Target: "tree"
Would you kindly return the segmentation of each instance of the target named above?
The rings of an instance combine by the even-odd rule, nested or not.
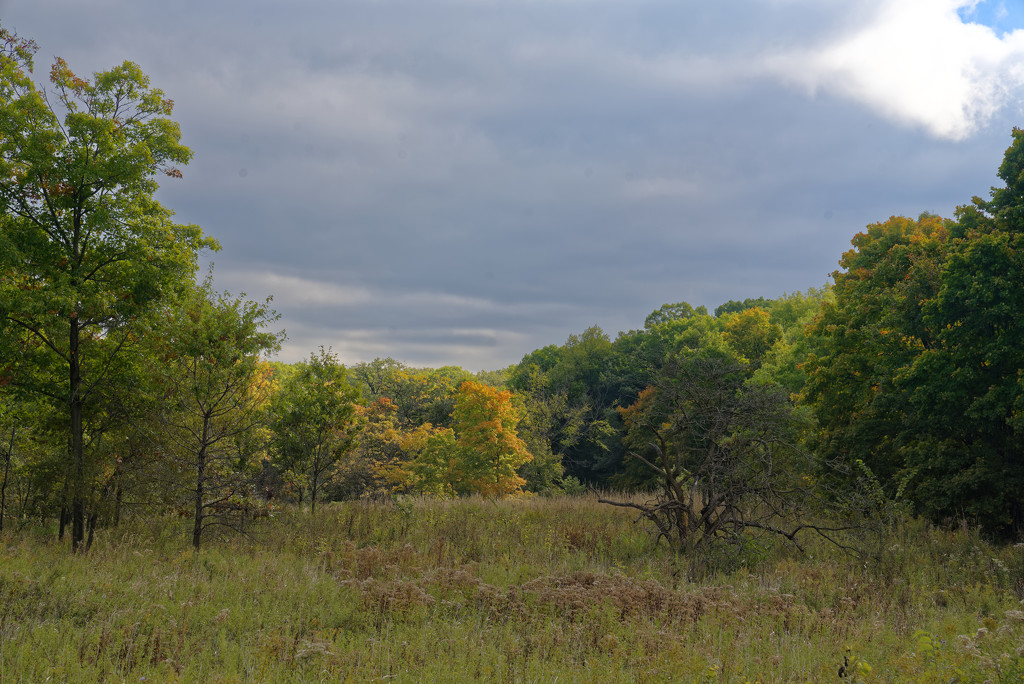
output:
[[[321,347],[317,353],[312,354],[307,362],[303,363],[279,393],[279,404],[276,410],[275,430],[279,452],[287,469],[302,474],[310,493],[311,510],[315,512],[317,500],[326,476],[345,454],[354,447],[358,424],[355,418],[355,404],[359,397],[359,391],[348,384],[345,368],[331,350]]]
[[[990,201],[975,197],[969,205],[958,207],[955,223],[924,212],[917,220],[895,217],[853,238],[854,249],[842,256],[844,271],[835,273],[834,301],[826,304],[811,330],[805,395],[821,428],[816,441],[819,454],[852,464],[862,463],[875,475],[889,496],[906,489],[917,510],[938,521],[964,516],[991,532],[1011,537],[1024,532],[1024,461],[1020,457],[1024,444],[1024,362],[1019,354],[1024,342],[1024,204],[1024,130],[1016,129],[998,172],[1006,187],[992,188]]]
[[[402,445],[404,436],[394,421],[396,408],[389,398],[381,397],[364,406],[355,405],[355,415],[360,424],[359,440],[354,449],[343,455],[335,472],[332,488],[336,497],[343,499],[357,498],[363,495],[401,491],[407,486],[403,468],[407,459]]]
[[[369,402],[385,396],[391,401],[395,409],[394,419],[404,428],[409,428],[428,422],[440,425],[448,423],[453,406],[453,396],[459,384],[473,376],[461,368],[449,366],[436,369],[416,369],[389,358],[385,359],[376,358],[373,362],[356,364],[351,370],[355,383],[362,391],[364,396]]]
[[[620,409],[627,427],[628,454],[658,477],[658,497],[645,503],[623,502],[602,498],[601,502],[637,509],[657,526],[660,538],[689,551],[721,539],[741,543],[749,532],[781,535],[799,546],[798,535],[808,529],[827,535],[836,530],[810,524],[805,517],[816,502],[814,489],[810,462],[795,446],[798,433],[791,406],[784,393],[773,387],[746,383],[746,370],[729,357],[713,353],[680,354],[670,359],[657,383],[642,392],[631,407]]]
[[[172,213],[153,199],[158,174],[176,178],[192,153],[180,143],[179,126],[169,118],[173,105],[131,61],[88,79],[78,78],[61,58],[56,60],[50,72],[51,91],[41,91],[31,79],[33,45],[17,41],[4,31],[0,65],[0,318],[30,334],[40,347],[34,359],[48,372],[62,366],[61,390],[46,390],[67,415],[73,550],[83,544],[87,478],[84,409],[112,359],[136,342],[135,321],[175,288],[193,278],[198,250],[217,246],[196,227],[172,223]]]
[[[751,363],[754,368],[758,368],[773,345],[782,338],[783,330],[779,324],[771,322],[769,312],[759,307],[753,307],[725,317],[723,325],[723,335],[732,348]]]
[[[935,343],[935,332],[924,316],[924,307],[938,292],[942,267],[950,244],[947,221],[928,215],[920,220],[897,216],[870,226],[852,239],[853,249],[845,253],[840,262],[844,270],[834,273],[834,300],[824,302],[820,315],[808,329],[810,352],[804,366],[808,375],[803,394],[820,428],[815,438],[815,450],[826,460],[837,460],[852,466],[863,460],[891,496],[908,473],[904,448],[921,437],[908,427],[906,396],[896,382],[922,351]]]
[[[208,281],[167,307],[149,336],[158,365],[153,369],[161,403],[159,430],[154,439],[167,453],[180,474],[185,491],[185,500],[192,510],[192,544],[198,550],[205,530],[213,526],[233,526],[250,507],[247,468],[253,465],[253,447],[245,439],[266,421],[273,381],[271,368],[264,356],[277,350],[282,336],[264,329],[278,317],[265,304],[213,292]]]
[[[714,317],[719,318],[731,314],[740,313],[749,309],[756,308],[766,308],[771,302],[763,297],[757,298],[748,298],[742,301],[734,300],[730,300],[718,306],[714,311]]]
[[[454,429],[460,453],[459,471],[463,482],[470,490],[493,496],[502,496],[518,493],[525,482],[515,471],[532,458],[524,443],[518,436],[516,430],[519,420],[510,392],[497,390],[473,381],[465,381],[460,386],[453,414]]]
[[[531,492],[553,492],[559,490],[564,480],[563,451],[574,445],[582,435],[587,411],[586,405],[570,404],[566,390],[552,388],[549,375],[542,370],[540,365],[531,361],[529,354],[520,365],[515,367],[511,373],[516,389],[513,395],[521,420],[517,430],[533,458],[520,468],[519,474],[524,477]]]
[[[914,495],[920,509],[934,519],[964,514],[996,534],[1019,538],[1024,528],[1024,358],[1024,215],[1024,130],[1015,127],[998,174],[1006,186],[992,189],[989,202],[976,197],[971,205],[959,208],[952,240],[939,277],[938,291],[923,304],[923,321],[932,337],[897,379],[904,393],[908,427],[916,439],[905,448],[906,463],[918,473]]]
[[[451,428],[434,426],[426,423],[404,434],[402,440],[402,449],[410,459],[399,467],[390,470],[391,480],[413,491],[444,497],[470,493],[474,491],[467,480],[465,452],[458,443],[454,432]]]
[[[706,314],[706,310],[702,308],[696,309],[686,302],[677,302],[679,303],[665,304],[658,309],[648,315],[645,320],[645,328],[649,329],[655,326],[671,321],[687,319],[699,313]]]

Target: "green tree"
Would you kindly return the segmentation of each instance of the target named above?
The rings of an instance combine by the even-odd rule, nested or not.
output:
[[[394,419],[404,428],[410,428],[426,422],[442,425],[449,423],[456,389],[461,382],[471,378],[471,374],[461,368],[449,366],[436,369],[416,369],[390,358],[384,359],[377,358],[373,362],[356,364],[351,370],[354,381],[369,402],[382,397],[390,399],[395,409]]]
[[[199,549],[204,532],[212,526],[233,526],[249,508],[249,475],[254,449],[245,439],[267,421],[274,376],[265,356],[278,350],[282,334],[269,333],[265,328],[278,318],[265,304],[213,292],[208,282],[186,294],[165,309],[148,337],[157,361],[153,368],[155,386],[161,399],[159,430],[153,439],[170,456],[181,477],[192,514],[192,545]]]
[[[698,313],[706,313],[706,310],[700,309],[696,309],[686,302],[677,302],[679,303],[665,304],[658,309],[648,315],[645,320],[645,328],[649,329],[657,325],[663,324],[670,321],[683,320],[690,318]]]
[[[730,300],[718,306],[714,312],[714,317],[719,318],[731,314],[740,313],[749,309],[756,308],[766,308],[771,302],[763,297],[757,298],[748,298],[742,301],[734,300]]]
[[[405,433],[402,438],[402,448],[409,458],[403,464],[391,470],[390,476],[393,481],[410,490],[443,497],[471,493],[473,490],[466,477],[464,451],[460,448],[453,429],[445,427],[437,427],[427,423]]]
[[[174,224],[171,213],[154,199],[158,176],[180,177],[178,166],[187,163],[192,153],[180,143],[179,126],[169,118],[173,105],[131,61],[87,79],[76,76],[61,58],[52,65],[47,95],[31,81],[32,46],[15,42],[5,33],[0,63],[0,318],[30,334],[40,345],[35,360],[49,372],[64,368],[60,402],[67,417],[73,550],[83,544],[88,465],[86,461],[84,409],[112,360],[136,341],[134,321],[163,298],[168,291],[194,277],[197,251],[217,246],[196,227]]]
[[[606,503],[638,509],[657,526],[660,536],[685,549],[693,549],[719,539],[742,544],[748,533],[780,534],[796,544],[798,532],[815,529],[807,520],[814,497],[808,459],[793,447],[799,430],[789,400],[776,388],[747,383],[747,370],[726,355],[714,350],[675,355],[669,359],[661,376],[653,386],[643,391],[632,406],[620,409],[626,425],[629,456],[652,472],[658,485],[656,499],[643,503],[601,500]]]
[[[1024,357],[1024,222],[1024,130],[1014,129],[1012,142],[997,173],[1006,186],[992,189],[990,201],[974,198],[972,205],[959,208],[953,239],[941,272],[938,292],[925,303],[923,323],[932,333],[927,344],[898,379],[906,394],[908,424],[916,440],[906,448],[907,464],[918,472],[915,497],[920,508],[934,518],[965,514],[995,533],[1019,537],[1024,531]]]
[[[927,216],[919,220],[899,216],[870,226],[852,239],[853,249],[845,253],[840,262],[844,270],[834,273],[834,300],[824,302],[821,313],[809,329],[810,352],[804,366],[808,374],[803,399],[811,406],[819,428],[815,448],[823,458],[852,466],[859,460],[864,462],[892,494],[906,473],[904,447],[921,437],[907,427],[907,403],[896,381],[924,349],[935,343],[934,329],[924,317],[924,305],[938,293],[941,270],[949,244],[948,223],[937,217]]]
[[[733,349],[749,362],[754,369],[758,368],[773,345],[783,337],[783,331],[781,325],[771,322],[769,312],[759,307],[754,307],[724,317],[723,328],[723,336]]]
[[[279,392],[274,429],[280,454],[286,469],[301,475],[309,489],[311,509],[314,513],[326,477],[344,455],[353,448],[359,425],[355,415],[355,405],[359,398],[359,391],[349,384],[345,368],[331,350],[322,347],[305,361]]]

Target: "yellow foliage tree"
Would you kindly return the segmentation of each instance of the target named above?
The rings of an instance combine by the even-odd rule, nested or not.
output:
[[[460,385],[452,416],[459,449],[460,479],[464,488],[491,496],[505,496],[520,493],[525,482],[517,473],[517,469],[533,458],[516,430],[519,417],[510,392],[498,390],[473,381],[466,381]]]

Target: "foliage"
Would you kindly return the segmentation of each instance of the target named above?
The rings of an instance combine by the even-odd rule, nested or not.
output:
[[[723,337],[736,352],[756,368],[760,366],[769,351],[784,335],[781,325],[771,322],[769,312],[757,306],[729,316],[723,322]]]
[[[1016,129],[998,174],[1007,187],[993,189],[989,203],[975,199],[975,206],[959,210],[958,237],[952,241],[941,273],[939,291],[924,305],[923,318],[933,337],[899,378],[906,395],[907,413],[917,442],[907,448],[907,463],[922,472],[916,495],[921,509],[938,518],[955,512],[967,514],[994,532],[1018,538],[1024,529],[1024,462],[1020,457],[1024,443],[1024,424],[1021,419],[1024,402],[1024,361],[1020,354],[1024,341],[1024,201],[1017,192],[1024,169],[1024,130]]]
[[[416,369],[390,358],[384,359],[378,358],[371,362],[355,364],[351,370],[353,380],[361,389],[364,397],[370,401],[385,397],[389,399],[395,408],[395,420],[404,429],[416,426],[426,422],[443,426],[450,426],[450,418],[454,405],[454,396],[460,383],[472,378],[471,374],[460,368],[449,366],[436,369]]]
[[[731,300],[722,304],[715,308],[714,313],[714,318],[720,318],[729,314],[736,314],[741,313],[749,309],[766,307],[770,301],[762,297],[756,298],[748,298],[742,301],[735,300]]]
[[[686,302],[679,302],[672,304],[665,304],[647,316],[644,325],[645,329],[649,329],[668,322],[687,319],[699,313],[706,314],[706,310],[699,311]]]
[[[404,465],[408,458],[402,445],[403,435],[393,418],[397,409],[388,397],[380,397],[364,406],[356,405],[353,410],[360,427],[358,440],[354,448],[341,456],[328,489],[332,499],[341,500],[363,496],[405,490]]]
[[[809,374],[805,395],[822,429],[815,448],[825,456],[866,463],[891,494],[910,472],[916,473],[909,494],[917,509],[938,520],[965,515],[995,533],[1016,537],[1024,527],[1024,464],[1021,460],[1020,406],[1024,406],[1021,311],[1024,306],[1024,260],[1021,256],[1024,207],[1017,192],[1024,166],[1024,132],[1017,128],[998,173],[1007,187],[993,188],[989,202],[975,197],[972,204],[958,208],[955,223],[925,213],[917,220],[895,217],[853,238],[854,248],[840,261],[845,270],[835,274],[835,296],[811,328],[812,351],[806,365]]]
[[[471,492],[473,487],[467,480],[464,459],[465,454],[459,447],[454,431],[450,428],[438,427],[426,423],[405,434],[402,441],[402,448],[410,458],[407,467],[401,470],[396,478],[406,489],[444,498]]]
[[[747,382],[743,366],[729,358],[717,355],[697,354],[671,358],[660,381],[640,394],[637,403],[621,410],[626,426],[630,457],[645,465],[656,477],[658,496],[648,503],[622,502],[601,498],[604,502],[637,509],[654,524],[670,545],[691,551],[720,539],[748,545],[750,532],[782,535],[798,546],[797,534],[802,531],[835,532],[836,528],[809,523],[811,514],[820,514],[811,461],[795,448],[799,433],[789,400],[776,388]]]
[[[906,405],[896,384],[900,374],[933,340],[933,329],[925,321],[923,304],[938,292],[940,271],[948,246],[948,225],[941,219],[929,216],[917,221],[899,216],[871,226],[853,239],[854,249],[844,254],[840,263],[844,270],[835,272],[834,299],[824,303],[821,313],[810,328],[810,352],[805,367],[808,377],[803,397],[812,408],[820,429],[815,447],[821,457],[851,464],[860,459],[891,489],[905,466],[902,450],[920,436],[907,431]]]
[[[250,472],[262,458],[263,445],[251,440],[266,422],[274,375],[264,355],[278,350],[281,336],[264,329],[278,317],[265,304],[214,292],[207,283],[187,293],[163,313],[151,334],[154,382],[160,395],[159,430],[152,438],[174,464],[176,485],[181,488],[181,505],[191,507],[193,547],[199,549],[205,530],[215,526],[234,526],[252,510]]]
[[[84,540],[85,498],[96,468],[86,460],[87,407],[114,358],[136,342],[136,318],[194,275],[197,250],[217,247],[197,227],[172,223],[172,214],[154,199],[157,175],[181,176],[178,166],[187,163],[192,153],[180,143],[179,127],[169,118],[174,104],[130,61],[87,80],[79,77],[58,57],[49,72],[50,89],[46,94],[31,81],[33,45],[3,30],[0,54],[0,225],[0,320],[28,335],[34,353],[25,358],[35,367],[34,389],[52,398],[54,410],[67,410],[68,468],[73,525],[72,547],[77,549]]]
[[[359,391],[349,385],[344,366],[339,363],[334,353],[321,347],[287,381],[276,395],[274,430],[282,469],[299,476],[309,490],[311,508],[315,511],[317,501],[326,478],[342,457],[354,447],[359,425],[355,419],[355,404],[359,397]]]
[[[508,391],[497,390],[473,381],[466,381],[460,386],[452,416],[460,458],[459,470],[461,479],[468,490],[491,496],[504,496],[520,492],[525,482],[517,473],[517,469],[533,458],[516,432],[519,417]]]

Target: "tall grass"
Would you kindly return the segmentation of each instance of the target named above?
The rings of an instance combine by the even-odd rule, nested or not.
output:
[[[315,514],[289,509],[240,536],[225,538],[194,554],[184,530],[173,520],[141,522],[100,534],[89,555],[73,556],[42,532],[0,536],[0,681],[121,681],[246,682],[331,681],[730,682],[837,681],[841,666],[847,681],[908,682],[1023,681],[1024,660],[1024,548],[991,546],[970,529],[942,530],[911,520],[895,531],[881,558],[866,562],[815,541],[803,555],[783,546],[759,546],[722,562],[731,572],[708,572],[700,582],[690,581],[689,560],[654,542],[649,529],[628,511],[598,504],[591,496],[548,499],[360,502],[330,505]]]

